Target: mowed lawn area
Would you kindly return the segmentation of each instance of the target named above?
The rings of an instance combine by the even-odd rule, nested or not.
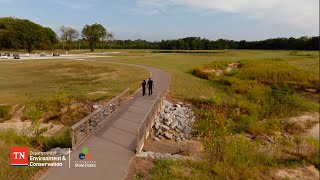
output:
[[[8,104],[12,105],[17,104],[23,104],[30,101],[46,98],[56,95],[58,93],[62,93],[68,96],[83,100],[83,99],[96,100],[107,99],[115,96],[126,88],[131,88],[134,92],[139,86],[141,80],[147,78],[149,73],[143,69],[121,65],[117,65],[104,63],[86,61],[64,60],[25,60],[23,61],[0,61],[0,104]]]
[[[136,91],[140,86],[141,81],[149,76],[149,72],[143,69],[130,66],[109,64],[103,62],[85,61],[63,59],[59,60],[34,60],[0,61],[0,123],[2,119],[1,115],[9,120],[12,115],[11,110],[14,105],[24,106],[26,107],[22,115],[28,118],[28,112],[34,112],[41,113],[40,117],[51,120],[53,116],[57,122],[62,123],[67,126],[70,126],[82,118],[90,113],[91,104],[97,101],[110,99],[127,88],[131,88],[132,92]],[[56,147],[70,147],[70,135],[68,130],[63,131],[51,138],[46,138],[41,134],[37,140],[33,137],[19,136],[15,131],[0,131],[0,167],[0,179],[38,179],[44,168],[30,167],[16,167],[10,166],[10,148],[18,146],[26,146],[37,151],[44,151]],[[89,109],[68,109],[67,112],[62,113],[62,109],[72,106],[72,103],[77,103],[79,102],[85,102]]]

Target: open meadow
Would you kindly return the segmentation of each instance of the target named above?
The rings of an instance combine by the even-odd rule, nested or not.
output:
[[[210,179],[214,178],[231,179],[254,179],[273,178],[272,173],[276,169],[291,168],[309,165],[313,165],[319,169],[319,148],[318,139],[307,135],[308,130],[320,122],[312,119],[297,123],[287,119],[308,114],[314,115],[319,110],[319,57],[317,51],[279,51],[245,50],[189,51],[118,50],[117,50],[107,50],[95,52],[101,56],[105,55],[114,57],[95,57],[79,61],[74,59],[48,60],[0,61],[0,98],[2,121],[12,118],[12,108],[15,104],[25,108],[21,120],[27,120],[31,108],[41,109],[41,119],[47,122],[57,123],[69,126],[81,118],[73,113],[61,113],[60,109],[75,103],[83,102],[84,107],[72,111],[90,112],[86,106],[111,98],[129,86],[134,91],[139,87],[141,79],[145,79],[150,75],[144,70],[139,68],[121,65],[109,64],[108,62],[148,65],[162,69],[170,73],[172,77],[167,99],[176,102],[182,101],[191,104],[198,119],[194,128],[194,136],[201,139],[203,156],[200,160],[192,161],[176,160],[155,160],[151,169],[141,172],[136,172],[135,178],[139,179],[145,177],[152,179]],[[18,136],[12,132],[0,134],[0,143],[34,146],[28,138]],[[21,169],[22,178],[33,177],[38,169],[30,168]],[[65,142],[70,140],[68,130],[53,141]],[[3,164],[2,166],[9,172],[10,168]],[[44,139],[44,145],[48,144],[49,139]],[[7,176],[13,175],[7,172]],[[187,171],[191,173],[182,173]]]
[[[84,61],[68,60],[44,60],[10,61],[0,61],[0,104],[23,104],[29,101],[40,99],[44,99],[56,94],[56,92],[64,93],[68,96],[72,96],[76,99],[82,99],[95,100],[111,98],[128,87],[134,90],[138,87],[141,79],[146,78],[148,74],[146,71],[136,68],[125,66],[102,63]]]
[[[225,179],[246,179],[275,178],[274,173],[277,169],[293,168],[308,165],[313,165],[319,169],[318,130],[314,136],[308,136],[308,131],[313,127],[318,127],[319,91],[319,57],[317,51],[270,51],[224,50],[220,51],[181,53],[159,52],[160,56],[119,60],[118,62],[141,64],[157,67],[172,74],[172,80],[168,98],[177,102],[182,101],[192,104],[198,118],[195,128],[195,136],[201,137],[204,150],[204,161],[178,161],[156,160],[152,169],[136,172],[137,177],[148,177],[152,179],[172,179],[189,177],[204,179],[220,178]],[[301,121],[291,120],[299,117],[308,117]],[[187,174],[186,170],[194,173]]]
[[[48,150],[55,147],[70,147],[71,140],[70,139],[69,127],[91,112],[93,104],[111,99],[127,88],[131,88],[131,93],[140,87],[140,82],[150,76],[149,73],[142,69],[128,66],[86,61],[64,59],[54,60],[14,60],[0,61],[0,121],[5,123],[20,124],[27,123],[33,120],[41,121],[41,123],[45,123],[61,125],[66,127],[57,132],[52,138],[48,137],[44,137],[42,133],[36,138],[18,134],[13,130],[4,131],[0,122],[1,128],[0,137],[0,151],[5,153],[0,153],[1,179],[23,179],[38,178],[36,174],[41,169],[33,167],[27,167],[17,168],[10,166],[10,147],[19,146],[26,146],[34,148],[38,150]],[[32,125],[32,129],[37,128]]]

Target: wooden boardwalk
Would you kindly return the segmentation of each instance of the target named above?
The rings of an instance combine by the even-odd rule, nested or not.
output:
[[[170,75],[162,70],[155,68],[146,66],[134,65],[144,68],[151,72],[155,88],[152,96],[142,96],[142,92],[138,91],[130,101],[126,104],[98,130],[94,133],[83,143],[75,150],[71,154],[70,162],[71,167],[70,169],[67,160],[63,167],[55,168],[50,169],[41,179],[52,180],[98,180],[119,180],[125,178],[126,172],[130,158],[135,154],[136,142],[136,133],[139,126],[143,121],[160,92],[168,88],[170,81]],[[92,155],[92,161],[96,162],[96,168],[75,168],[74,165],[75,161],[79,161],[79,155],[83,147],[87,147]]]

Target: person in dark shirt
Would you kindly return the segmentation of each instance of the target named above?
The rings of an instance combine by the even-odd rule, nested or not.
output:
[[[147,85],[146,80],[143,80],[142,84],[141,82],[142,86],[142,91],[144,97],[146,94],[146,83]]]
[[[154,87],[153,81],[152,81],[150,77],[147,84],[148,86],[149,97],[151,94],[152,96],[152,91]]]

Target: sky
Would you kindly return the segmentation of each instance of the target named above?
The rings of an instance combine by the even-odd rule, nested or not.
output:
[[[100,23],[118,39],[143,39],[151,41],[158,41],[164,39],[173,39],[194,36],[215,40],[220,38],[238,40],[261,40],[269,38],[282,37],[319,36],[319,0],[112,0],[0,0],[0,17],[8,17],[8,16],[30,20],[41,25],[52,28],[59,35],[59,26],[63,25],[73,27],[80,32],[85,24]]]

